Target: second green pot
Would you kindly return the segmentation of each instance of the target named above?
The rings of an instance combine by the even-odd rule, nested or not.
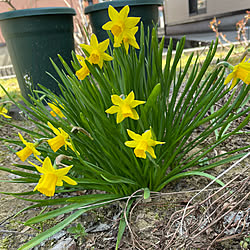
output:
[[[157,25],[159,15],[158,12],[158,6],[163,5],[163,0],[117,0],[113,1],[104,2],[92,5],[85,8],[85,14],[89,15],[89,17],[93,33],[95,33],[98,39],[98,41],[102,41],[108,38],[107,31],[103,30],[102,25],[111,20],[108,15],[108,8],[110,4],[119,12],[124,6],[129,5],[130,9],[129,16],[132,17],[140,17],[144,25],[146,31],[148,26],[151,30],[156,23]],[[136,35],[137,42],[139,40],[139,30]]]

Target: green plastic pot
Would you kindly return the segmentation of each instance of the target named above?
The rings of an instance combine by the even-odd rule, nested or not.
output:
[[[37,85],[39,83],[58,95],[60,94],[60,89],[59,89],[56,81],[49,76],[46,72],[56,75],[54,68],[50,61],[50,57],[56,64],[59,64],[58,53],[62,56],[66,62],[70,64],[71,58],[71,53],[74,49],[73,26],[73,17],[76,13],[74,9],[63,7],[59,7],[55,8],[39,8],[18,10],[2,13],[0,15],[0,26],[7,45],[10,56],[17,78],[21,92],[21,93],[25,99],[29,100],[28,94],[30,94],[29,77],[33,84],[32,88],[39,89]]]
[[[163,4],[163,0],[116,0],[114,1],[103,2],[97,4],[91,5],[85,8],[85,12],[89,17],[93,33],[95,33],[98,39],[98,41],[102,41],[108,38],[108,35],[106,31],[102,29],[103,24],[111,20],[108,15],[108,8],[110,4],[119,12],[124,6],[129,5],[130,9],[129,16],[132,17],[141,17],[141,20],[143,23],[146,31],[148,26],[151,30],[158,21],[159,14],[158,13],[158,7]],[[140,31],[138,31],[136,35],[137,42],[139,38]]]

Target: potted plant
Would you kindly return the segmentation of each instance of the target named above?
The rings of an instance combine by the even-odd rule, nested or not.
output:
[[[31,89],[38,89],[37,84],[39,83],[48,88],[56,94],[60,94],[60,90],[57,84],[46,72],[54,74],[54,70],[49,58],[51,58],[59,63],[57,54],[61,54],[69,64],[71,57],[71,53],[74,49],[73,28],[73,17],[76,13],[74,9],[63,7],[50,7],[48,8],[36,8],[17,10],[6,12],[0,14],[0,26],[7,45],[10,56],[17,78],[22,96],[29,101],[29,96],[32,92]]]
[[[133,17],[141,17],[141,21],[143,22],[145,28],[149,27],[151,31],[153,27],[158,21],[158,6],[163,5],[163,0],[115,0],[113,1],[107,1],[96,4],[90,5],[85,8],[85,12],[89,17],[93,32],[96,34],[99,41],[102,41],[108,38],[107,32],[102,29],[102,25],[106,23],[109,19],[107,8],[111,5],[119,11],[126,5],[130,6],[130,11],[129,15]],[[137,32],[137,40],[140,33],[141,32]]]

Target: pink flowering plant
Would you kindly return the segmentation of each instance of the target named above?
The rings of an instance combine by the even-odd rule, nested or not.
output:
[[[34,205],[28,208],[62,204],[67,206],[43,213],[27,221],[26,225],[35,224],[62,214],[72,212],[67,218],[50,229],[41,233],[19,249],[29,249],[68,225],[78,217],[87,211],[118,200],[125,200],[135,192],[143,192],[145,199],[150,195],[150,191],[159,192],[170,183],[191,176],[201,176],[214,179],[208,169],[225,164],[244,156],[244,148],[238,148],[219,155],[214,155],[214,149],[240,131],[249,121],[249,106],[245,105],[248,97],[250,78],[250,63],[244,58],[240,64],[234,67],[227,62],[233,48],[229,52],[224,61],[220,63],[210,72],[207,72],[217,50],[217,42],[211,44],[204,61],[200,67],[199,58],[191,54],[184,67],[180,63],[185,43],[185,37],[180,40],[173,54],[173,41],[171,39],[167,51],[165,65],[163,61],[164,38],[158,43],[157,32],[155,28],[145,36],[143,24],[140,24],[140,42],[136,38],[140,17],[129,17],[129,7],[125,6],[119,13],[110,5],[108,10],[110,21],[102,26],[109,34],[109,39],[99,42],[95,34],[91,35],[89,44],[82,44],[83,55],[72,54],[72,65],[74,70],[59,56],[63,67],[53,64],[60,79],[58,83],[62,94],[58,96],[41,85],[41,90],[34,90],[33,104],[24,99],[26,106],[16,103],[19,108],[25,112],[28,118],[38,129],[30,130],[12,124],[30,136],[26,138],[19,132],[20,141],[5,140],[24,147],[15,154],[25,163],[15,165],[20,171],[4,168],[0,170],[12,172],[20,177],[11,182],[35,183],[33,191],[12,194],[21,197],[35,193],[41,193],[41,199],[33,199]],[[106,193],[87,195],[76,195],[79,190],[100,190]],[[118,234],[117,249],[126,224],[122,217]],[[228,125],[240,117],[241,121],[234,129],[228,130]],[[224,84],[232,81],[232,91]],[[225,96],[229,96],[222,105],[218,105]],[[225,73],[226,67],[232,72],[226,77]],[[61,198],[61,193],[66,193],[71,197]],[[219,135],[207,141],[215,132]],[[6,110],[1,109],[3,115],[7,117]],[[10,120],[2,119],[3,124]],[[235,91],[235,84],[240,91]],[[221,181],[217,180],[218,184],[223,185]],[[197,132],[202,125],[203,129]]]

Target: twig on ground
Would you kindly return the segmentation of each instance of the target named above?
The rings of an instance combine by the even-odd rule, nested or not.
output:
[[[189,200],[184,210],[184,211],[181,222],[180,231],[180,235],[184,234],[183,233],[182,225],[184,220],[185,215],[187,207],[188,207],[192,200],[200,194],[220,178],[232,169],[242,161],[249,156],[250,156],[250,152],[249,152],[244,156],[231,166],[227,169],[224,171],[213,180],[200,191]]]

